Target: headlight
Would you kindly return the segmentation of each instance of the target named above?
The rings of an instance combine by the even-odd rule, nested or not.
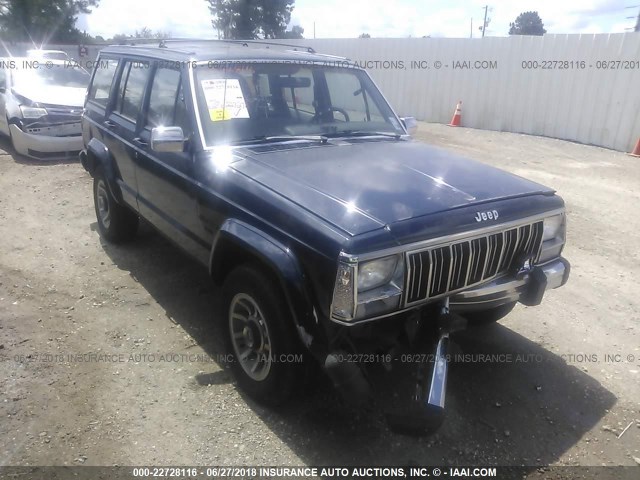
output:
[[[358,274],[358,292],[364,292],[388,283],[396,268],[398,258],[396,255],[366,262],[359,265]]]
[[[35,119],[47,115],[47,110],[43,108],[24,106],[23,104],[20,108],[23,118],[28,119]]]
[[[545,218],[543,222],[543,239],[538,262],[540,263],[544,263],[560,256],[564,247],[566,231],[566,217],[564,213]]]
[[[336,320],[347,321],[359,320],[385,314],[399,309],[404,283],[404,255],[396,255],[380,258],[359,263],[357,258],[342,252],[339,260],[337,273],[334,287],[331,314]]]
[[[549,240],[553,239],[562,235],[562,230],[564,223],[564,214],[560,214],[545,218],[543,224],[543,241]]]

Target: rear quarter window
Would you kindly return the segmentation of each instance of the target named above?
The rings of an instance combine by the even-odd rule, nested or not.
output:
[[[98,104],[106,108],[108,101],[111,87],[116,70],[118,65],[118,61],[114,59],[102,59],[96,63],[96,69],[93,80],[88,92],[88,100]]]

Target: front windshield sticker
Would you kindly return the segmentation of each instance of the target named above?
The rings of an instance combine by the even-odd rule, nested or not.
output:
[[[249,118],[249,114],[239,81],[238,79],[209,79],[207,80],[202,80],[201,83],[205,98],[210,119],[212,122],[237,118]]]

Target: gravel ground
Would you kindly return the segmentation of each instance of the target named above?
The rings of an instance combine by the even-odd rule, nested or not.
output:
[[[148,228],[142,228],[137,242],[123,247],[104,244],[96,230],[90,178],[77,162],[40,163],[14,155],[6,140],[0,142],[0,341],[0,465],[297,465],[366,464],[627,465],[640,464],[640,304],[636,282],[640,273],[640,160],[618,152],[550,139],[421,123],[417,138],[554,187],[566,199],[569,222],[568,244],[564,254],[573,264],[572,277],[564,288],[548,293],[539,308],[518,307],[500,324],[455,335],[457,352],[512,355],[512,361],[500,363],[459,362],[452,365],[448,390],[447,420],[438,434],[420,439],[389,433],[380,411],[357,412],[341,406],[334,392],[322,381],[281,410],[265,409],[239,393],[221,360],[222,344],[215,319],[219,293],[208,280],[207,272]],[[82,357],[90,351],[101,357]]]

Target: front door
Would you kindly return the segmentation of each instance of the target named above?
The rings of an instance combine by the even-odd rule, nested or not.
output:
[[[193,193],[193,165],[190,140],[192,135],[191,123],[187,113],[182,82],[184,77],[179,69],[157,66],[154,71],[139,137],[141,149],[137,158],[138,201],[141,214],[164,233],[184,247],[193,255],[202,260],[208,258],[208,247],[195,233],[198,222]],[[151,132],[154,127],[180,126],[187,140],[183,151],[178,153],[154,151],[151,147]]]

